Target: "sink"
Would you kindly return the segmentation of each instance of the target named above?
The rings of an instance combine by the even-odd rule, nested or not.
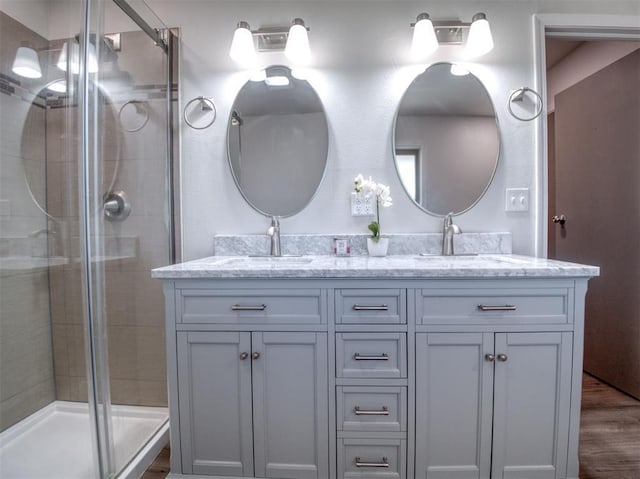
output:
[[[307,264],[312,262],[314,258],[298,256],[258,256],[252,257],[235,258],[224,261],[223,264],[228,265],[243,265],[247,266],[252,265],[262,266],[267,265],[288,265]]]
[[[482,255],[474,254],[462,254],[458,255],[447,256],[439,255],[421,255],[416,257],[417,260],[436,263],[450,264],[453,263],[483,263],[487,264],[496,263],[507,263],[514,264],[521,263],[523,262],[509,256],[496,254],[497,255],[487,254]]]

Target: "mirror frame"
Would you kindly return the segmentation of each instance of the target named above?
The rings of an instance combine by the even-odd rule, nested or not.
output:
[[[400,183],[406,195],[414,205],[424,212],[432,216],[439,218],[445,217],[449,213],[440,214],[428,210],[411,197],[405,185],[400,176],[400,172],[398,167],[396,137],[397,122],[399,115],[401,106],[406,96],[409,89],[420,75],[424,74],[429,68],[438,65],[446,65],[450,66],[455,64],[451,62],[441,61],[430,64],[426,67],[410,81],[401,97],[396,110],[392,127],[392,150],[394,165]],[[491,174],[487,183],[483,190],[473,202],[463,210],[452,212],[454,216],[460,215],[467,212],[477,205],[479,201],[483,198],[493,182],[500,160],[502,149],[502,138],[499,120],[497,110],[494,102],[489,92],[483,82],[469,69],[469,74],[473,75],[476,80],[483,89],[493,110],[497,133],[497,149],[495,162]],[[406,150],[413,147],[405,146]]]
[[[300,213],[309,206],[317,195],[324,180],[327,174],[329,160],[330,142],[330,131],[327,113],[325,106],[315,87],[311,83],[307,78],[303,79],[309,84],[318,100],[323,112],[327,133],[327,149],[323,169],[314,191],[305,204],[298,211],[284,215],[277,215],[264,211],[248,199],[240,185],[233,169],[233,165],[231,160],[229,140],[230,140],[231,122],[233,114],[235,110],[235,105],[239,94],[242,89],[248,82],[252,81],[250,76],[248,76],[237,92],[230,107],[227,124],[225,141],[227,162],[229,167],[229,170],[237,189],[246,203],[254,210],[260,214],[267,217],[288,218]],[[287,66],[279,64],[266,65],[261,71],[265,71],[271,68],[284,68],[288,70],[290,76],[293,77],[292,73],[293,69]]]

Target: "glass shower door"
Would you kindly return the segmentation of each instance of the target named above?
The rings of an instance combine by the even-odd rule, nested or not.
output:
[[[96,431],[100,440],[100,454],[105,477],[116,476],[167,420],[167,400],[164,317],[164,302],[161,285],[150,278],[150,269],[174,262],[172,220],[172,134],[170,113],[176,85],[171,85],[173,61],[170,55],[174,40],[171,33],[142,2],[91,0],[89,4],[89,31],[85,41],[85,59],[90,67],[92,50],[96,50],[97,71],[92,73],[88,67],[85,83],[88,95],[83,110],[86,142],[82,145],[85,164],[83,185],[85,238],[87,315],[91,318],[92,366],[96,380]]]

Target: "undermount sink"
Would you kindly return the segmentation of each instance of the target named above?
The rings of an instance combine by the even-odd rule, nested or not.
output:
[[[521,261],[506,255],[493,255],[461,254],[459,255],[446,256],[442,255],[421,255],[416,257],[416,259],[430,262],[447,263],[511,263],[509,264],[517,263],[521,263]]]
[[[260,256],[252,257],[235,258],[223,262],[228,265],[275,265],[284,264],[288,265],[297,264],[307,264],[313,261],[313,258],[298,256]]]

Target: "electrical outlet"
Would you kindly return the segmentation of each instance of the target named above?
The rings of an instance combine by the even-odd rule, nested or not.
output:
[[[506,188],[505,211],[510,212],[525,212],[529,210],[529,188]]]
[[[363,195],[356,192],[351,192],[351,216],[372,216],[375,214],[374,209],[373,197],[368,198]]]

